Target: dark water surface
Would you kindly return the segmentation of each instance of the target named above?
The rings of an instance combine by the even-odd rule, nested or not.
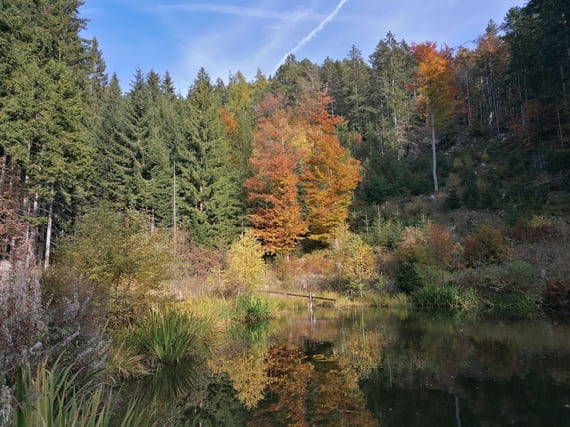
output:
[[[570,426],[570,325],[567,321],[539,320],[528,321],[476,320],[424,315],[416,313],[372,310],[340,311],[316,308],[312,317],[307,310],[255,328],[233,328],[225,345],[217,350],[202,380],[193,381],[194,391],[179,398],[176,404],[179,410],[167,421],[172,424],[230,426],[248,425],[463,426]],[[181,372],[173,377],[184,378]]]

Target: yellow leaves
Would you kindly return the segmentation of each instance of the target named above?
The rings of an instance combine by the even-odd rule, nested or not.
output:
[[[246,353],[232,360],[225,360],[222,364],[222,371],[227,372],[237,393],[238,398],[248,410],[255,408],[260,400],[264,397],[264,392],[269,382],[266,372],[266,368],[263,354]]]
[[[240,238],[237,242],[233,243],[228,253],[226,270],[224,272],[224,283],[235,292],[238,291],[249,291],[262,286],[265,280],[265,264],[262,257],[264,252],[253,231],[247,230]]]

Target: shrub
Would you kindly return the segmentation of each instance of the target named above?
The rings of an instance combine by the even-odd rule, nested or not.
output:
[[[523,261],[515,260],[501,265],[494,264],[480,267],[476,269],[467,269],[455,275],[457,281],[464,286],[477,288],[483,293],[501,293],[524,292],[538,295],[540,286],[536,271],[531,265]]]
[[[402,240],[402,233],[404,230],[404,224],[400,219],[396,218],[394,219],[385,219],[387,220],[378,219],[374,224],[367,236],[367,239],[370,244],[384,247],[388,249],[394,249],[399,245]]]
[[[482,225],[472,234],[466,236],[463,242],[464,254],[467,264],[472,266],[491,263],[500,263],[505,260],[509,252],[502,232],[488,225]]]
[[[79,219],[74,234],[64,238],[56,255],[55,276],[59,265],[71,269],[76,279],[91,285],[96,298],[102,304],[101,308],[110,313],[112,324],[124,324],[135,316],[137,307],[155,290],[159,289],[161,283],[169,277],[173,250],[170,245],[170,240],[166,231],[162,230],[151,231],[150,219],[136,211],[117,212],[107,206],[101,206],[92,210]]]
[[[456,190],[452,189],[447,196],[444,201],[443,207],[445,211],[449,211],[457,209],[462,206],[461,205],[461,200]]]
[[[508,230],[508,236],[513,239],[520,242],[540,242],[552,240],[559,234],[553,221],[549,218],[541,216],[534,215],[529,220],[521,220],[518,222]]]
[[[417,265],[424,264],[427,256],[423,247],[406,247],[399,250],[397,255],[398,259],[398,271],[396,277],[396,284],[401,291],[408,293],[412,293],[417,289],[421,287],[424,283],[421,272],[419,270]]]
[[[541,302],[539,297],[519,292],[511,293],[494,296],[488,300],[491,313],[496,315],[519,319],[529,319],[538,317],[541,313],[540,304]]]
[[[443,267],[449,267],[451,264],[454,252],[454,243],[451,234],[436,223],[430,222],[428,227],[427,244],[434,262]]]
[[[232,244],[228,253],[226,267],[223,273],[223,279],[226,293],[234,293],[247,292],[260,287],[264,285],[266,278],[266,273],[265,264],[263,258],[264,251],[261,245],[251,230],[248,230],[242,234],[238,241]]]
[[[376,257],[371,247],[365,243],[359,235],[351,233],[347,228],[342,228],[337,231],[335,241],[335,252],[336,264],[346,288],[362,292],[367,286],[372,283],[378,278]]]

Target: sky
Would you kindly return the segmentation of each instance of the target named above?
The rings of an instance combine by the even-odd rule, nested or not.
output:
[[[179,93],[186,94],[201,67],[205,68],[213,81],[220,77],[227,83],[229,74],[241,71],[248,81],[253,81],[258,68],[267,76],[272,75],[289,53],[294,53],[298,60],[306,58],[321,65],[326,57],[336,60],[345,58],[353,45],[360,49],[365,61],[388,31],[409,43],[431,41],[441,45],[475,47],[474,42],[484,31],[490,19],[501,25],[508,9],[526,4],[522,0],[235,0],[193,1],[185,0],[85,0],[79,15],[89,21],[81,36],[88,38],[97,37],[110,76],[116,71],[123,90],[128,90],[138,67],[145,73],[153,70],[162,75],[168,70]]]

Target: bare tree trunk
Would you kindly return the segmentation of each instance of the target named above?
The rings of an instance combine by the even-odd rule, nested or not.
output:
[[[172,201],[173,210],[172,214],[173,218],[173,235],[175,247],[176,247],[177,237],[177,219],[176,212],[177,214],[176,199],[177,192],[176,187],[176,164],[174,161],[173,166],[173,203]]]
[[[44,256],[44,269],[48,269],[50,262],[51,243],[52,237],[53,215],[53,200],[51,200],[49,204],[48,214],[48,218],[46,234],[46,238]],[[52,190],[52,199],[53,197],[53,188]]]
[[[434,192],[436,193],[438,192],[437,169],[436,147],[435,124],[435,112],[432,107],[431,115],[431,119],[432,141],[432,160],[433,166],[432,170],[434,186]]]

